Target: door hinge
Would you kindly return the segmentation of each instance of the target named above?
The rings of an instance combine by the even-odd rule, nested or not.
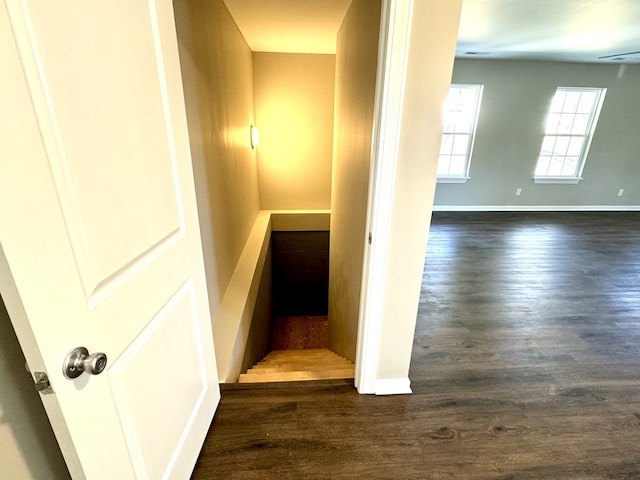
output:
[[[35,387],[36,391],[45,394],[52,394],[54,393],[48,378],[47,374],[44,372],[38,372],[34,372],[35,382]]]
[[[372,243],[372,234],[373,233],[369,232],[368,237],[368,244],[371,245]]]

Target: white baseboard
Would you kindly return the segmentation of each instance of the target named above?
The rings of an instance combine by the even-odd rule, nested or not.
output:
[[[395,378],[393,379],[379,379],[375,380],[374,387],[374,391],[376,395],[384,395],[407,394],[411,394],[412,392],[409,378]]]
[[[488,205],[473,205],[469,206],[449,205],[434,205],[432,209],[435,212],[459,211],[462,212],[490,212],[494,211],[498,212],[503,211],[512,212],[535,212],[540,211],[544,212],[561,211],[640,211],[640,205],[543,205],[508,205],[504,206]]]

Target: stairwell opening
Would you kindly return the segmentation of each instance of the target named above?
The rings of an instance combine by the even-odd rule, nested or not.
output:
[[[271,350],[313,349],[329,347],[328,322],[329,244],[329,231],[275,231],[271,236],[272,259],[273,265],[272,274],[273,330]]]
[[[329,269],[329,230],[317,231],[272,231],[269,246],[260,284],[257,301],[240,377],[239,383],[252,383],[353,378],[354,365],[329,350],[328,295]]]

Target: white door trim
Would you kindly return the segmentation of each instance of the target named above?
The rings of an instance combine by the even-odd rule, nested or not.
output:
[[[366,240],[362,274],[356,359],[355,384],[360,394],[380,393],[376,387],[380,330],[382,322],[383,300],[386,281],[387,255],[394,195],[396,172],[399,150],[404,94],[414,0],[383,0],[382,6],[374,112],[367,220],[368,231],[372,242]]]

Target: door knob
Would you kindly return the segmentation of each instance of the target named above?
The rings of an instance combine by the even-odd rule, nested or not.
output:
[[[63,364],[63,372],[66,378],[71,379],[77,378],[79,376],[84,372],[94,375],[97,375],[103,372],[107,364],[107,358],[106,354],[100,352],[89,355],[89,353],[87,349],[83,347],[77,347],[68,353]]]

